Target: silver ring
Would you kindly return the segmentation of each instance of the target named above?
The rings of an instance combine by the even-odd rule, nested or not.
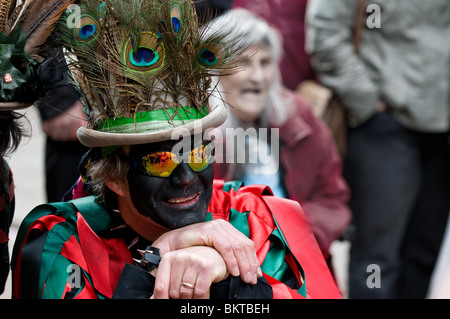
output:
[[[184,282],[181,282],[181,286],[182,286],[189,289],[194,289],[195,287],[195,285],[193,284],[188,283]]]

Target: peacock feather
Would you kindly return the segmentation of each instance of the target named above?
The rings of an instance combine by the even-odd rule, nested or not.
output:
[[[58,34],[62,46],[67,47],[69,64],[83,93],[91,127],[97,128],[108,119],[132,118],[143,112],[158,110],[165,110],[173,120],[179,112],[204,112],[211,94],[211,77],[233,71],[239,64],[240,50],[235,46],[233,41],[225,41],[228,32],[210,34],[202,31],[198,24],[194,5],[191,0],[103,0],[81,0],[78,14],[69,11],[59,23]]]
[[[25,51],[29,54],[40,59],[38,55],[42,46],[47,40],[53,31],[59,18],[69,5],[75,2],[75,0],[26,0],[22,1],[12,0],[1,0],[0,5],[0,32],[7,36],[12,36],[13,32],[21,28],[27,39],[25,47]]]

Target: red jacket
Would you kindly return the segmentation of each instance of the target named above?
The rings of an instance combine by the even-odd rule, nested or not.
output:
[[[342,175],[342,162],[338,153],[330,132],[327,126],[313,114],[307,102],[296,93],[286,90],[284,93],[286,98],[294,99],[296,106],[283,126],[279,127],[275,125],[271,126],[279,129],[281,143],[280,150],[280,161],[284,171],[284,182],[289,198],[298,201],[302,207],[325,257],[329,256],[329,247],[332,242],[340,238],[346,229],[351,219],[351,213],[347,205],[350,194],[349,188]],[[233,175],[233,166],[215,163],[215,177],[221,179]]]

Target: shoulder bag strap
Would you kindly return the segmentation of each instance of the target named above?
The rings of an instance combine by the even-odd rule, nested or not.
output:
[[[357,0],[357,9],[355,17],[355,22],[354,33],[353,42],[354,52],[359,55],[359,50],[362,39],[362,33],[364,28],[365,20],[365,16],[366,10],[367,0]]]

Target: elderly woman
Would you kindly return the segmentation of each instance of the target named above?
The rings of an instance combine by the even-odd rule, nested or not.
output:
[[[276,195],[298,201],[302,206],[322,251],[326,258],[330,257],[329,248],[332,242],[341,238],[352,216],[346,203],[349,198],[349,190],[341,174],[342,163],[329,130],[321,120],[314,116],[307,102],[295,93],[282,87],[279,74],[278,63],[282,53],[278,33],[262,19],[244,9],[234,9],[217,19],[225,20],[232,18],[236,20],[235,31],[240,35],[249,57],[246,64],[237,72],[231,76],[221,77],[219,83],[226,101],[230,105],[227,120],[221,127],[224,139],[222,164],[216,159],[216,177],[228,180],[241,180],[246,184],[267,184]],[[234,136],[243,131],[235,128],[244,128],[247,141],[244,149],[234,142]],[[245,161],[240,160],[244,152],[248,155]]]

